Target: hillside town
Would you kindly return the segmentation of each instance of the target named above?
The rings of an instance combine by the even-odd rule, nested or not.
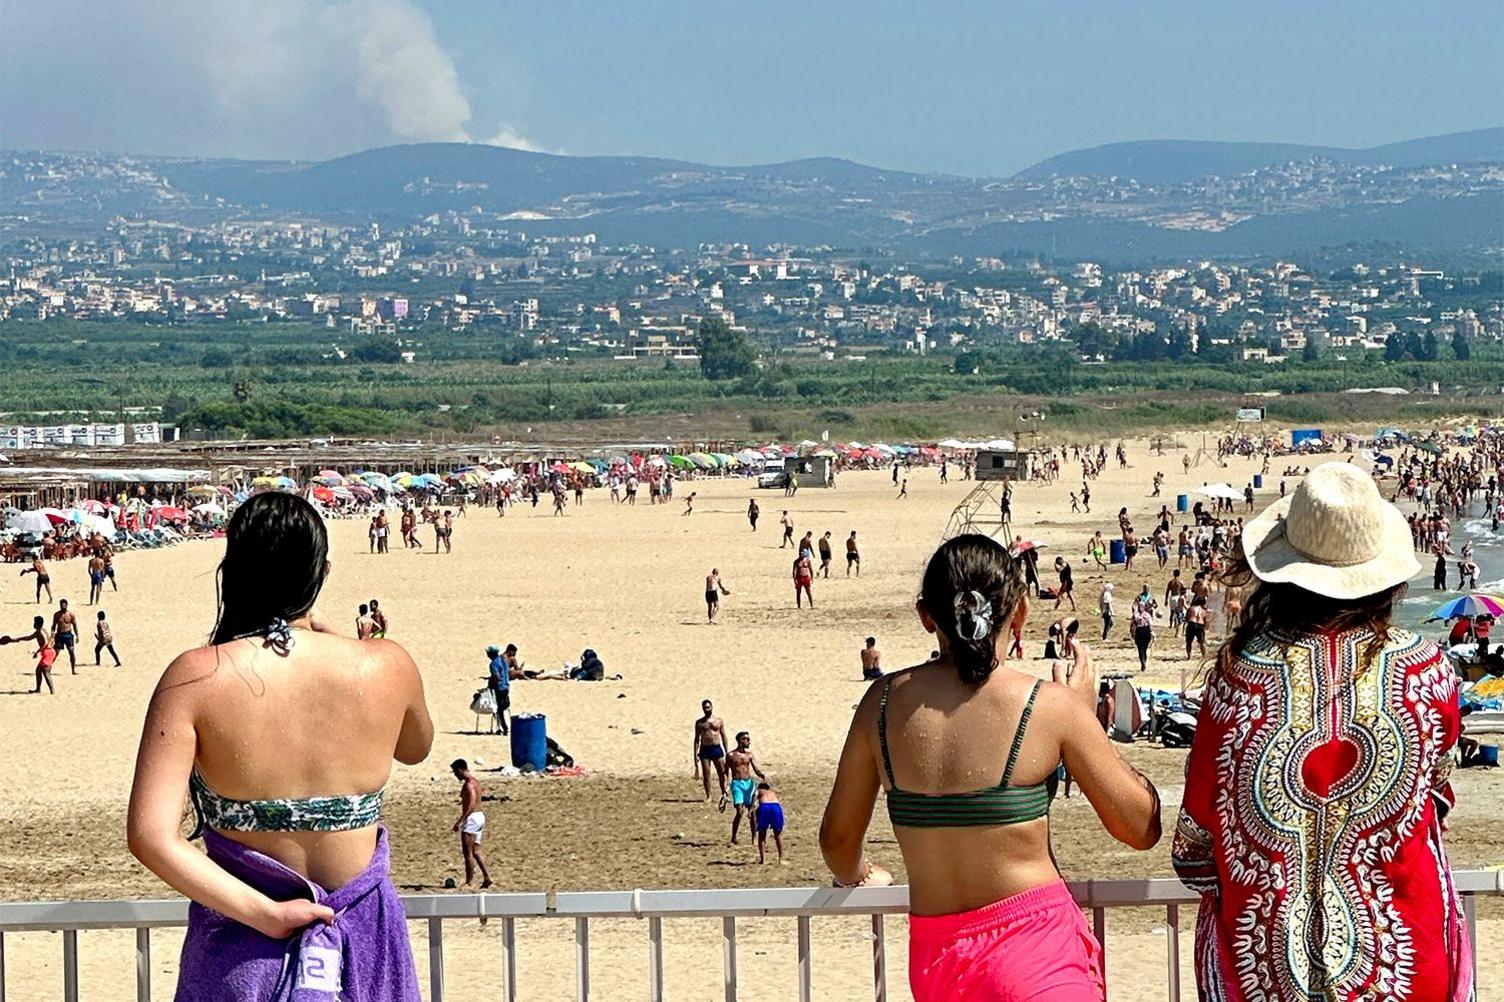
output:
[[[1290,261],[1252,267],[1207,261],[1188,266],[1116,271],[1088,261],[1065,265],[989,257],[921,262],[861,258],[823,248],[706,244],[694,252],[602,244],[593,235],[547,236],[465,214],[445,213],[406,226],[339,226],[292,219],[220,221],[199,226],[116,218],[97,237],[29,238],[6,247],[6,273],[0,277],[0,319],[118,320],[145,323],[300,321],[353,335],[401,342],[466,328],[529,344],[541,354],[582,353],[623,359],[695,357],[694,332],[701,316],[718,315],[791,354],[835,359],[874,350],[929,351],[1074,340],[1086,361],[1107,351],[1105,344],[1149,335],[1196,352],[1219,348],[1228,360],[1275,360],[1308,347],[1383,350],[1394,336],[1429,333],[1442,340],[1504,338],[1498,273],[1455,273],[1418,263],[1371,268],[1358,261],[1336,272],[1320,273]]]

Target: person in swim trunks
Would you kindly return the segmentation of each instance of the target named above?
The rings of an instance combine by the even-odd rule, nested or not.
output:
[[[116,578],[115,568],[113,561],[114,552],[112,547],[106,542],[101,548],[101,556],[104,562],[104,574],[112,586],[112,591],[118,591],[118,584]]]
[[[1087,555],[1093,559],[1099,569],[1105,570],[1108,566],[1106,561],[1107,555],[1107,547],[1101,531],[1099,529],[1088,542]]]
[[[20,577],[33,572],[37,577],[35,602],[40,605],[42,592],[45,588],[49,604],[54,600],[50,588],[50,576],[42,557],[39,555],[33,558],[31,567],[21,569]]]
[[[856,536],[856,531],[852,529],[845,543],[846,551],[846,576],[850,577],[854,567],[859,578],[860,576],[860,556]]]
[[[56,693],[51,677],[51,667],[55,660],[57,652],[44,628],[45,619],[40,616],[34,616],[32,633],[21,636],[0,636],[0,646],[36,640],[39,649],[32,655],[39,660],[36,672],[36,688],[32,691],[39,692],[44,681],[51,695]]]
[[[757,830],[757,841],[760,864],[765,863],[766,838],[770,830],[773,834],[779,858],[779,865],[787,866],[782,837],[784,826],[784,814],[778,795],[768,782],[764,781],[757,786],[755,819]]]
[[[53,646],[58,653],[66,648],[70,657],[70,668],[72,673],[76,675],[76,636],[78,631],[76,616],[69,608],[68,601],[64,599],[59,601],[59,609],[52,617]]]
[[[803,599],[807,597],[809,601],[809,607],[814,608],[812,593],[813,564],[809,552],[801,550],[793,565],[792,573],[796,594],[796,608],[802,608]]]
[[[727,757],[731,780],[731,796],[735,811],[731,831],[730,845],[738,845],[738,835],[744,812],[747,817],[749,835],[752,829],[756,783],[753,778],[754,774],[758,780],[766,781],[766,777],[751,750],[750,732],[743,731],[736,734],[736,748]]]
[[[486,823],[485,813],[480,809],[482,793],[479,781],[470,770],[466,759],[456,759],[451,764],[452,772],[461,783],[460,796],[460,815],[452,827],[452,831],[460,833],[465,876],[464,888],[472,887],[474,869],[479,868],[482,877],[481,890],[492,886],[481,845]]]
[[[90,605],[96,604],[100,597],[105,577],[105,563],[102,557],[97,553],[90,558],[88,565],[90,588],[88,601]]]
[[[828,578],[833,551],[830,539],[831,533],[827,530],[818,542],[818,549],[820,560],[820,571],[823,577]]]
[[[715,617],[719,610],[721,596],[731,594],[719,577],[718,569],[712,568],[706,579],[705,598],[707,609],[708,622],[713,625],[715,621]]]
[[[713,767],[718,779],[720,794],[719,810],[724,811],[728,800],[725,746],[728,742],[724,722],[714,715],[712,702],[707,699],[702,702],[702,717],[695,720],[693,749],[694,773],[702,778],[706,802],[711,800],[711,772]]]

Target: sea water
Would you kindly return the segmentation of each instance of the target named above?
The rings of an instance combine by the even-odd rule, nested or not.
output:
[[[1504,598],[1504,522],[1496,534],[1489,517],[1472,517],[1455,521],[1451,539],[1454,554],[1448,557],[1446,591],[1433,591],[1432,582],[1435,559],[1434,554],[1417,552],[1416,557],[1421,565],[1421,572],[1409,582],[1409,588],[1397,612],[1395,624],[1433,638],[1445,635],[1446,627],[1440,622],[1425,622],[1438,607],[1467,593],[1457,590],[1458,564],[1463,543],[1471,542],[1473,546],[1473,559],[1479,568],[1477,592]]]

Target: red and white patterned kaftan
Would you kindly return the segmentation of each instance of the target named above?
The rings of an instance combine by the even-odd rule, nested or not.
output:
[[[1216,672],[1205,690],[1173,852],[1177,873],[1185,884],[1203,895],[1196,935],[1197,979],[1203,1002],[1458,1002],[1472,998],[1471,951],[1442,841],[1442,820],[1452,801],[1448,775],[1460,726],[1455,673],[1433,643],[1396,629],[1373,657],[1368,656],[1375,635],[1364,630],[1296,636],[1275,631],[1256,638],[1226,672]]]

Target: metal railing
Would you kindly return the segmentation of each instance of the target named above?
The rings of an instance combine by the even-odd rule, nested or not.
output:
[[[459,919],[500,919],[506,1001],[515,1002],[519,997],[515,924],[517,919],[552,918],[574,920],[575,999],[585,1002],[592,998],[590,942],[592,920],[645,919],[650,998],[656,1002],[664,999],[663,922],[666,918],[720,918],[722,926],[722,963],[725,1000],[735,1002],[738,997],[737,919],[742,918],[793,918],[797,940],[797,975],[801,1002],[813,1000],[812,920],[817,917],[865,916],[871,919],[873,992],[876,1002],[887,1000],[887,949],[884,916],[907,912],[908,888],[795,888],[577,892],[403,896],[407,919],[426,922],[429,958],[429,1002],[444,1002],[444,921]],[[137,1002],[151,1002],[151,929],[186,926],[188,905],[182,899],[0,903],[0,1002],[6,999],[5,935],[41,931],[62,933],[63,1002],[78,1002],[80,931],[135,929],[136,993]],[[1128,907],[1164,907],[1166,923],[1167,1002],[1180,1001],[1180,907],[1196,905],[1200,900],[1174,879],[1090,880],[1069,884],[1077,903],[1091,912],[1093,928],[1107,965],[1107,910]],[[1481,895],[1504,895],[1504,871],[1456,871],[1454,875],[1473,942],[1477,943],[1476,898]]]

